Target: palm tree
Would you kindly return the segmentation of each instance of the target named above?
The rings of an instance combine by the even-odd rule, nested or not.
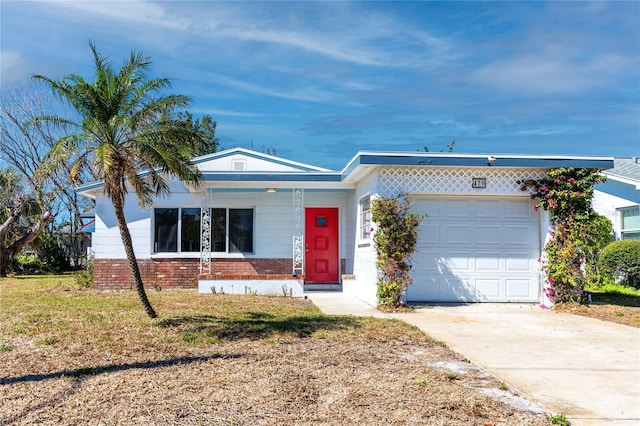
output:
[[[89,82],[73,73],[57,81],[41,75],[33,77],[46,83],[57,95],[77,112],[79,118],[75,121],[60,117],[44,116],[38,118],[65,126],[70,131],[54,145],[43,162],[42,171],[46,174],[58,169],[61,164],[72,164],[72,181],[88,170],[103,183],[103,190],[112,202],[121,237],[134,280],[137,293],[148,315],[152,318],[158,317],[147,297],[124,213],[125,196],[132,189],[141,207],[150,207],[155,196],[165,196],[170,192],[165,177],[172,176],[184,181],[199,184],[201,176],[191,159],[203,144],[202,134],[187,121],[176,118],[179,110],[189,106],[190,98],[179,95],[160,95],[162,91],[171,87],[171,81],[163,78],[147,79],[146,72],[150,66],[150,59],[133,51],[117,74],[107,58],[98,52],[94,43],[90,42],[95,68],[95,81]]]

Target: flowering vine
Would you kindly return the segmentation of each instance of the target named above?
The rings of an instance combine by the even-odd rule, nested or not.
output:
[[[551,234],[551,238],[545,246],[546,259],[541,259],[542,267],[547,285],[544,290],[547,297],[555,303],[584,302],[584,285],[597,274],[597,254],[600,248],[609,241],[611,233],[611,222],[593,211],[592,204],[594,185],[605,180],[599,170],[579,168],[557,168],[550,170],[544,179],[517,181],[522,191],[529,191],[531,198],[537,201],[533,207],[536,211],[541,208],[549,212],[554,230]]]
[[[379,197],[372,200],[371,205],[372,219],[377,225],[373,238],[377,254],[377,266],[379,275],[377,295],[380,305],[394,307],[401,306],[403,296],[407,288],[413,282],[410,272],[412,267],[411,258],[416,248],[418,233],[417,229],[427,214],[410,213],[410,204],[405,194],[401,194],[394,198]]]

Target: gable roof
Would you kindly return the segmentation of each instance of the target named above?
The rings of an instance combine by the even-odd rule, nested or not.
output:
[[[613,157],[540,155],[480,154],[361,151],[357,153],[341,171],[335,171],[241,148],[235,148],[195,158],[193,161],[202,173],[204,182],[225,182],[234,187],[245,185],[258,185],[271,182],[296,182],[317,187],[324,185],[334,188],[351,188],[364,175],[370,172],[373,168],[383,166],[443,167],[502,167],[550,169],[556,167],[583,167],[597,169],[610,169],[614,166]],[[93,182],[76,188],[76,192],[91,198],[95,197],[95,191],[102,188],[102,182]],[[247,163],[240,169],[235,168],[234,161]],[[142,170],[141,174],[148,173]]]
[[[197,165],[202,171],[206,171],[206,167],[207,163],[212,163],[226,158],[235,157],[243,157],[252,161],[257,165],[261,164],[266,166],[265,169],[272,170],[281,168],[290,171],[309,172],[313,171],[324,172],[329,172],[329,169],[319,167],[278,157],[271,155],[242,148],[233,148],[230,149],[194,158],[192,162]],[[258,165],[254,171],[266,171],[260,170]]]
[[[614,159],[614,167],[603,172],[609,180],[610,179],[636,186],[636,189],[640,189],[640,158],[636,157],[619,157]]]

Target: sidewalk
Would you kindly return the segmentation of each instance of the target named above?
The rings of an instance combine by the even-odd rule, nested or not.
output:
[[[512,387],[518,390],[551,413],[564,413],[571,421],[573,426],[598,426],[611,425],[628,426],[640,424],[640,329],[579,316],[542,310],[537,305],[517,304],[424,305],[410,313],[386,314],[358,299],[337,293],[307,293],[308,297],[326,314],[368,316],[399,319],[416,326],[435,339],[446,342],[447,346],[493,374]]]

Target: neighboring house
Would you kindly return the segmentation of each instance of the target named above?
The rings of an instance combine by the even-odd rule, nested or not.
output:
[[[333,171],[239,148],[194,159],[205,179],[199,188],[172,181],[170,198],[158,198],[151,209],[141,210],[134,193],[126,199],[126,216],[146,286],[172,288],[198,288],[200,292],[250,293],[301,296],[305,290],[342,290],[375,304],[377,274],[370,206],[374,197],[408,194],[414,211],[429,214],[419,231],[418,249],[414,256],[413,283],[407,294],[408,301],[541,302],[541,279],[538,262],[548,230],[548,213],[534,210],[529,194],[520,190],[519,180],[541,178],[552,167],[612,168],[612,157],[586,157],[507,155],[494,156],[441,153],[358,152],[342,171]],[[129,288],[133,285],[112,206],[98,182],[78,188],[80,193],[95,200],[94,286],[104,289]]]
[[[607,181],[597,185],[594,192],[593,208],[599,213],[609,218],[613,223],[616,239],[640,239],[640,159],[636,157],[614,158],[614,167],[604,171]]]
[[[84,264],[86,257],[91,254],[91,246],[92,234],[94,231],[95,216],[93,210],[88,212],[82,213],[80,217],[82,224],[76,232],[72,233],[71,225],[67,224],[58,229],[56,232],[60,237],[62,242],[69,252],[69,261],[72,266],[79,266],[75,264],[76,257],[73,253],[80,255],[79,263]]]

